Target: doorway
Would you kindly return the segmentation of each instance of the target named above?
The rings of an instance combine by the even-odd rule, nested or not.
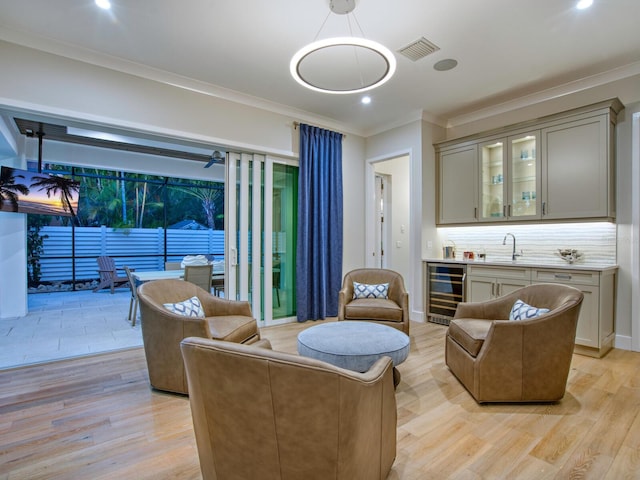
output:
[[[368,217],[373,219],[368,230],[375,242],[371,249],[370,257],[367,261],[367,265],[379,268],[386,268],[396,271],[402,275],[408,286],[412,275],[410,265],[411,230],[410,219],[411,212],[410,197],[410,155],[401,155],[371,163],[373,173],[372,178],[374,193],[371,198],[374,204],[370,204]]]

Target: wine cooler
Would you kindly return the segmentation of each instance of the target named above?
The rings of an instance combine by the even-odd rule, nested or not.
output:
[[[427,320],[430,322],[444,325],[448,325],[455,313],[458,303],[464,301],[465,297],[465,288],[466,264],[444,263],[428,263],[426,275],[427,297]]]

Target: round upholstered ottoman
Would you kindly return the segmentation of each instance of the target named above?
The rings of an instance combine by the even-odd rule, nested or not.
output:
[[[400,375],[395,367],[405,360],[409,353],[409,337],[399,330],[380,324],[364,321],[341,321],[321,324],[313,326],[299,333],[298,338],[298,354],[327,362],[339,367],[360,372],[366,372],[381,356],[387,356],[392,359],[394,367],[394,383],[396,387],[400,380]]]

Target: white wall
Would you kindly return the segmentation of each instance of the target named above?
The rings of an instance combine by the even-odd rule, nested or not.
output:
[[[616,346],[622,346],[625,342],[630,349],[633,324],[636,332],[640,334],[640,318],[632,318],[632,302],[638,302],[640,298],[640,291],[633,289],[633,274],[637,275],[639,267],[633,251],[633,240],[637,242],[640,226],[636,217],[634,220],[634,208],[637,216],[640,205],[632,203],[633,193],[640,188],[639,179],[636,177],[640,162],[640,158],[632,158],[632,122],[634,114],[640,113],[640,101],[627,105],[618,119],[617,132],[617,228],[617,263],[619,264],[616,311]]]
[[[27,274],[26,230],[27,222],[25,213],[0,212],[0,318],[17,317],[27,315],[27,300],[26,291],[28,279]],[[8,166],[14,168],[24,168],[26,164],[23,158],[17,155],[17,151],[13,154],[1,160],[0,165]],[[7,155],[14,149],[19,149],[24,142],[17,143],[9,140],[7,147]]]
[[[26,288],[27,282],[26,259],[26,215],[6,212],[0,212],[0,247],[2,251],[0,255],[0,298],[0,318],[17,317],[27,315],[27,303]]]
[[[207,94],[139,77],[0,41],[2,72],[0,76],[0,109],[13,112],[21,112],[47,120],[58,118],[158,135],[174,139],[190,140],[205,144],[292,158],[297,158],[298,131],[294,128],[294,121],[314,121],[298,116],[291,116],[226,100]],[[350,132],[343,141],[343,167],[345,227],[344,271],[364,264],[364,140]],[[12,293],[11,298],[26,304],[26,277],[25,232],[16,234],[15,217],[4,223],[0,235],[0,293]],[[154,163],[150,168],[139,157],[133,164],[138,171],[150,171],[168,175],[185,172],[182,164],[171,162]],[[0,305],[0,318],[14,315],[4,300]],[[338,124],[315,122],[318,126],[341,130]],[[19,270],[23,273],[17,279],[4,273]],[[16,251],[22,252],[23,259],[17,260],[14,256]]]
[[[410,220],[411,228],[409,243],[409,272],[405,277],[406,286],[409,292],[410,316],[412,320],[424,320],[423,280],[422,261],[426,248],[422,238],[436,238],[435,223],[435,155],[433,147],[434,141],[443,139],[444,133],[442,128],[420,120],[418,120],[373,136],[366,139],[367,178],[366,183],[366,197],[369,203],[373,201],[375,193],[374,186],[374,163],[404,155],[409,157]],[[367,262],[371,261],[374,222],[372,209],[367,215]]]
[[[365,182],[364,139],[350,134],[343,141],[343,230],[343,274],[351,270],[363,267],[365,263],[365,251],[362,247],[365,243]]]

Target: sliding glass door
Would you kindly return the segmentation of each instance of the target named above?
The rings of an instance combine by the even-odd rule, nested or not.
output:
[[[254,315],[259,321],[261,327],[290,321],[295,318],[295,261],[297,222],[297,192],[298,170],[297,163],[273,157],[254,154],[229,154],[227,165],[226,200],[227,212],[225,218],[227,262],[225,290],[228,298],[250,301]]]

